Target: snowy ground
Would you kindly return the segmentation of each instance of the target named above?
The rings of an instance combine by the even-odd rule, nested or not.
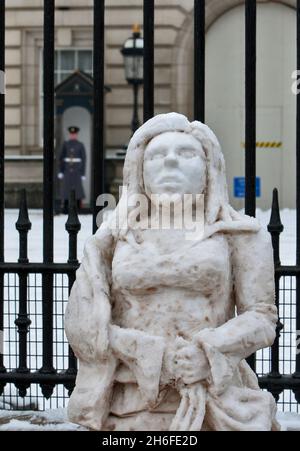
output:
[[[280,249],[281,263],[284,265],[294,265],[296,262],[296,211],[294,210],[285,209],[281,211],[281,220],[284,227],[284,232],[280,235],[281,239],[280,244]],[[270,220],[271,211],[265,211],[257,210],[257,217],[262,225],[266,228]]]
[[[66,409],[57,409],[55,410],[51,410],[44,412],[16,412],[0,411],[0,431],[86,431],[86,429],[71,423],[67,421]],[[278,413],[278,419],[284,432],[289,431],[300,431],[300,416],[295,414],[287,413]]]
[[[28,236],[28,253],[30,262],[41,262],[43,255],[42,242],[43,244],[43,218],[41,210],[31,210],[29,213],[29,217],[32,224],[32,228]],[[18,218],[18,210],[7,210],[5,216],[5,258],[7,262],[17,262],[19,249],[18,244],[19,235],[15,227],[15,224]],[[54,252],[55,262],[60,263],[68,261],[68,234],[65,229],[65,225],[68,217],[64,215],[59,215],[54,218]],[[92,233],[92,216],[80,215],[81,229],[78,235],[78,253],[79,259],[81,258],[85,241]]]
[[[68,423],[66,411],[65,409],[57,409],[55,410],[50,410],[43,412],[18,412],[0,411],[0,431],[71,431],[85,431],[86,429],[72,423]]]

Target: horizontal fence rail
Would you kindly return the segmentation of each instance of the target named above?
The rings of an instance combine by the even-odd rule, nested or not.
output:
[[[19,258],[17,262],[6,263],[4,256],[4,146],[5,142],[4,95],[0,95],[0,305],[0,334],[4,329],[4,356],[0,354],[0,408],[35,409],[65,406],[74,387],[77,370],[77,362],[64,334],[64,312],[79,264],[77,256],[77,237],[81,227],[77,212],[75,196],[72,192],[69,204],[69,213],[65,228],[69,241],[69,258],[65,263],[55,263],[53,257],[54,231],[53,202],[54,156],[54,62],[55,40],[55,0],[46,0],[44,4],[44,164],[43,263],[31,262],[28,257],[28,244],[31,228],[25,192],[21,192],[19,216],[16,226],[19,236]],[[249,359],[251,366],[256,369],[261,387],[271,392],[284,410],[299,411],[300,395],[300,358],[296,346],[296,330],[300,330],[300,97],[297,98],[297,261],[295,266],[281,265],[279,249],[283,226],[281,222],[277,189],[273,194],[272,214],[268,228],[272,238],[274,252],[276,301],[280,318],[278,322],[276,339],[271,349],[261,351]],[[97,228],[96,219],[100,209],[96,204],[97,197],[104,192],[105,180],[104,151],[104,118],[105,0],[94,0],[93,19],[94,84],[93,157],[93,217],[92,226],[94,233]],[[245,209],[247,214],[255,217],[256,209],[256,34],[256,0],[245,0],[246,65],[245,80],[245,154],[246,190]],[[194,0],[194,119],[205,121],[205,20],[206,0]],[[144,22],[144,122],[154,116],[155,101],[154,56],[155,0],[143,0]],[[0,0],[0,70],[5,70],[5,0]],[[298,69],[300,69],[300,0],[297,0],[297,43]]]

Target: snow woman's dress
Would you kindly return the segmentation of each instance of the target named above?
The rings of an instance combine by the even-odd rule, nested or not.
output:
[[[71,397],[68,410],[70,420],[95,430],[195,431],[206,430],[225,431],[278,430],[279,426],[275,419],[276,405],[272,395],[259,389],[256,376],[244,360],[256,351],[272,345],[275,338],[277,310],[274,304],[274,272],[272,248],[269,234],[263,230],[255,219],[236,213],[228,203],[224,161],[217,138],[208,127],[199,122],[190,123],[185,117],[176,113],[154,117],[139,129],[130,142],[124,169],[124,183],[130,194],[143,192],[142,162],[146,146],[153,137],[167,131],[180,131],[193,134],[201,142],[206,154],[208,177],[205,208],[205,234],[202,240],[173,243],[157,230],[154,234],[146,230],[137,231],[122,227],[117,230],[111,226],[114,215],[129,215],[122,198],[115,212],[86,243],[84,257],[71,292],[66,315],[66,331],[70,344],[79,360],[79,370],[74,391]],[[187,385],[175,380],[171,383],[164,376],[164,355],[176,340],[186,340],[203,350],[209,364],[209,375],[206,380]]]

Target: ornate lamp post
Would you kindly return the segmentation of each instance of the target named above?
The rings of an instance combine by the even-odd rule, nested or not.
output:
[[[139,128],[140,124],[138,114],[138,102],[139,86],[143,84],[143,63],[144,45],[144,41],[141,36],[140,25],[133,25],[133,33],[131,37],[127,39],[122,48],[121,52],[124,58],[125,77],[128,83],[133,86],[134,103],[133,116],[131,125],[132,133],[133,133]]]

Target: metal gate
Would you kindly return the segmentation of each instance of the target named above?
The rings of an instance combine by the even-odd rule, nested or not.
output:
[[[69,217],[66,226],[69,239],[69,260],[64,264],[54,263],[53,175],[54,171],[54,72],[55,0],[44,0],[44,188],[43,221],[43,262],[37,263],[29,262],[27,252],[27,238],[31,227],[26,204],[26,193],[22,192],[19,218],[16,227],[19,233],[19,261],[9,264],[5,260],[4,197],[4,156],[5,140],[4,95],[0,95],[0,332],[4,337],[4,351],[0,356],[0,408],[15,409],[38,409],[64,407],[73,388],[77,371],[76,360],[65,339],[63,317],[68,297],[79,263],[77,259],[77,235],[80,229],[74,197],[70,203]],[[269,227],[273,242],[276,271],[276,299],[281,318],[277,330],[277,338],[271,350],[261,351],[248,360],[257,371],[261,387],[270,391],[278,401],[283,410],[299,411],[300,395],[300,345],[296,346],[297,330],[300,331],[300,97],[297,102],[297,248],[297,265],[289,267],[280,265],[279,240],[283,227],[280,220],[277,190],[273,195],[272,215]],[[255,217],[256,206],[256,0],[245,0],[246,47],[245,96],[246,102],[245,151],[246,190],[245,213]],[[104,190],[104,56],[105,0],[94,0],[94,37],[93,42],[94,62],[93,187],[93,231],[96,232],[96,219],[99,209],[96,205],[96,199]],[[195,46],[194,63],[194,118],[204,122],[205,100],[205,0],[194,0],[194,42]],[[154,0],[144,0],[144,122],[154,115],[154,27],[155,9]],[[0,0],[0,70],[5,71],[5,0]],[[297,3],[297,65],[300,70],[300,0]]]

